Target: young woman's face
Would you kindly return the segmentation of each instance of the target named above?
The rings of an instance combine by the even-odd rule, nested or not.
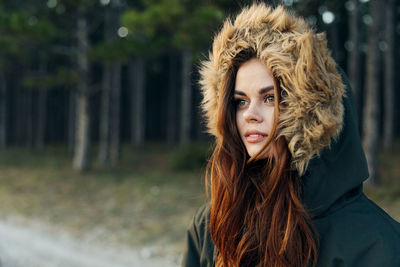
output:
[[[267,67],[259,59],[251,59],[240,66],[237,73],[236,78],[234,92],[234,96],[236,107],[236,121],[239,133],[249,155],[254,156],[262,149],[267,140],[272,128],[274,119],[274,81]],[[260,157],[264,156],[260,153]]]

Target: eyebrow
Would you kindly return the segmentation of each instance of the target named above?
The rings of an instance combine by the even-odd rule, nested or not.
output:
[[[258,93],[260,94],[258,95],[262,95],[274,89],[274,86],[272,85],[270,86],[268,86],[260,89]],[[235,90],[234,93],[235,94],[243,96],[247,96],[246,95],[244,92],[239,90]]]

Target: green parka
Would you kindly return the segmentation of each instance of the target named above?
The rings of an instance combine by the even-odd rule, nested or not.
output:
[[[287,92],[285,102],[298,101],[299,97],[308,98],[307,93],[317,91],[318,94],[324,92],[320,99],[310,99],[314,106],[307,106],[307,100],[294,108],[305,110],[287,111],[293,117],[293,121],[284,116],[286,111],[280,112],[280,125],[290,122],[290,131],[282,133],[288,142],[294,165],[302,179],[302,201],[311,216],[317,233],[318,245],[318,267],[400,267],[400,224],[363,194],[362,184],[368,177],[368,168],[360,140],[353,100],[352,91],[344,73],[334,63],[326,49],[326,43],[314,34],[306,45],[313,47],[311,60],[306,60],[302,54],[302,47],[282,53],[289,53],[294,62],[293,69],[286,72],[305,76],[297,79],[307,79],[304,87],[297,90],[298,84],[291,84],[289,79],[285,80],[286,74],[276,66],[276,60],[268,61],[279,50],[273,49],[270,55],[265,47],[276,45],[267,40],[268,46],[258,43],[262,36],[266,34],[279,44],[279,37],[282,41],[279,45],[283,51],[283,43],[290,47],[290,41],[302,45],[310,31],[300,19],[288,14],[282,7],[274,11],[261,4],[254,6],[238,15],[234,24],[228,21],[220,33],[214,40],[213,52],[210,56],[210,61],[204,63],[201,73],[202,77],[201,81],[204,97],[203,106],[206,110],[206,117],[210,131],[217,138],[221,138],[211,117],[219,108],[217,100],[219,80],[225,72],[220,67],[229,65],[229,58],[224,58],[223,53],[235,56],[231,49],[238,51],[232,43],[238,43],[246,49],[246,43],[257,51],[262,47],[262,52],[257,53],[258,57],[266,63],[280,83],[281,89]],[[209,206],[204,204],[196,214],[187,233],[187,242],[182,265],[186,267],[209,267],[214,266],[215,247],[209,233]],[[316,132],[321,124],[324,129],[329,129],[334,116],[339,116],[339,122],[334,121],[335,131],[324,131],[319,138],[307,137],[305,127],[314,124],[310,130]],[[268,31],[254,37],[257,42],[253,42],[248,34],[263,30],[268,27]],[[300,139],[295,136],[299,133],[306,138],[301,142],[291,147],[291,141]],[[301,67],[306,73],[300,74],[296,67],[305,62]],[[306,155],[295,150],[302,147]],[[287,16],[288,21],[284,21],[283,16]],[[290,36],[284,36],[288,31]],[[248,33],[241,36],[241,32]],[[279,26],[275,20],[279,20]]]

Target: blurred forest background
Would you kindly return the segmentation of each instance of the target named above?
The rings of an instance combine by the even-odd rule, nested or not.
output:
[[[3,217],[11,213],[39,219],[83,233],[90,232],[94,225],[106,230],[97,238],[104,240],[110,239],[136,245],[147,243],[176,244],[177,252],[181,247],[185,228],[198,205],[204,201],[202,180],[203,170],[212,140],[206,133],[199,108],[201,98],[197,81],[199,60],[206,58],[214,35],[221,26],[225,17],[236,13],[239,9],[254,1],[204,0],[0,0],[0,210]],[[370,169],[368,194],[386,208],[393,217],[400,218],[400,122],[400,94],[398,89],[400,82],[400,0],[285,0],[281,1],[264,1],[273,5],[281,3],[300,14],[319,32],[326,32],[330,49],[335,60],[347,73],[355,93],[361,134]]]

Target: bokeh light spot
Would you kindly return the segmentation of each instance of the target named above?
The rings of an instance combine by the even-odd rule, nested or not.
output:
[[[28,23],[31,27],[32,26],[36,25],[38,21],[38,18],[35,16],[31,16],[30,18],[29,16]]]
[[[57,0],[48,0],[47,3],[48,8],[55,8],[56,7],[58,3]]]
[[[348,51],[352,51],[354,48],[354,43],[350,40],[349,40],[345,42],[344,45],[345,49]]]
[[[371,16],[367,14],[365,15],[364,15],[362,19],[365,24],[368,25],[372,24],[373,21]]]
[[[311,15],[312,16],[307,17],[307,21],[310,26],[312,26],[316,25],[317,21],[317,18],[315,16]]]
[[[347,1],[346,3],[345,1],[345,6],[346,10],[351,12],[352,11],[355,9],[355,5],[353,1]]]
[[[378,44],[378,46],[381,52],[382,51],[386,51],[388,47],[388,46],[387,42],[383,41],[380,41]]]
[[[293,0],[284,0],[284,4],[287,6],[292,6],[293,4]]]
[[[323,22],[326,24],[331,24],[335,19],[335,15],[330,11],[325,11],[322,15]]]
[[[105,6],[109,4],[110,2],[110,0],[100,0],[101,5]]]
[[[122,38],[125,38],[129,33],[129,32],[127,28],[122,26],[122,28],[121,26],[118,30],[118,36]]]

